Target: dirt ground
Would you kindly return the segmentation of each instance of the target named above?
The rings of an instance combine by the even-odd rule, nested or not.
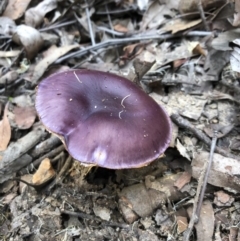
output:
[[[19,241],[87,240],[100,241],[163,241],[167,240],[202,241],[240,241],[240,152],[240,119],[239,114],[240,74],[240,1],[208,0],[179,0],[175,1],[147,0],[62,1],[52,0],[34,1],[2,0],[0,4],[0,199],[0,240]],[[122,130],[110,144],[119,149],[118,158],[129,157],[126,163],[136,168],[119,169],[119,164],[115,159],[105,168],[95,165],[87,166],[74,159],[66,137],[61,131],[70,127],[78,116],[77,107],[72,110],[70,104],[66,107],[56,100],[56,109],[51,111],[54,117],[49,124],[44,124],[45,114],[41,114],[37,105],[42,81],[55,73],[73,73],[80,84],[84,80],[79,69],[98,70],[124,77],[145,91],[140,98],[151,98],[166,111],[171,128],[171,141],[163,136],[170,127],[155,114],[148,126],[159,139],[159,143],[167,143],[168,147],[158,158],[151,158],[150,165],[142,165],[139,154],[144,148],[140,139],[133,143],[131,135],[123,137],[130,147],[127,151],[120,145]],[[41,108],[47,110],[55,97],[45,89],[43,93]],[[124,118],[127,104],[130,98],[130,94],[122,98],[117,111],[119,119]],[[69,120],[64,128],[57,123],[62,119]],[[149,139],[146,153],[156,144]],[[141,106],[141,113],[149,112],[151,107]],[[142,147],[132,153],[131,148],[134,144]],[[82,138],[78,145],[82,148],[87,139]],[[128,131],[136,130],[134,122]],[[74,88],[65,95],[75,92]],[[75,103],[71,97],[68,102]],[[93,86],[86,94],[92,92]]]

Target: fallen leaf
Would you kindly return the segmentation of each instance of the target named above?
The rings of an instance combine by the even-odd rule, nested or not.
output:
[[[25,23],[30,26],[35,27],[39,26],[42,22],[44,18],[45,15],[49,12],[53,10],[57,7],[57,1],[55,0],[45,0],[41,2],[36,6],[36,7],[28,9],[25,14]]]
[[[14,20],[18,19],[23,15],[26,10],[28,6],[31,1],[32,0],[9,0],[7,7],[2,15],[8,17]]]
[[[176,216],[177,226],[177,230],[178,234],[180,234],[184,232],[187,228],[188,226],[188,222],[186,217],[180,216]]]
[[[120,32],[127,33],[128,31],[128,29],[124,26],[120,24],[116,24],[114,27],[114,30]]]
[[[34,106],[21,107],[15,106],[12,112],[14,117],[14,121],[13,119],[15,125],[13,125],[19,129],[29,129],[33,124],[36,118],[36,111],[34,107]]]
[[[50,160],[47,158],[45,158],[41,163],[37,171],[33,176],[32,179],[32,183],[35,185],[39,185],[43,184],[47,182],[55,176],[55,171],[52,167]]]
[[[111,217],[111,210],[110,210],[107,208],[105,207],[95,206],[94,205],[93,210],[96,216],[100,217],[103,220],[109,221]]]
[[[5,151],[9,143],[11,136],[11,129],[7,114],[8,114],[8,102],[5,107],[3,118],[0,122],[0,151]]]
[[[11,36],[15,31],[16,26],[15,22],[11,19],[7,17],[0,17],[0,34],[7,36]]]
[[[168,32],[169,31],[173,34],[174,34],[181,31],[188,29],[197,25],[203,20],[199,19],[191,21],[186,20],[182,19],[175,19],[166,24],[163,28],[160,29],[160,31],[164,31]]]
[[[181,176],[178,178],[174,184],[174,186],[178,188],[178,190],[181,190],[184,186],[190,182],[191,178],[191,174],[187,172],[183,172]]]
[[[8,116],[11,126],[15,128],[22,129],[26,129],[30,128],[33,124],[36,118],[36,112],[33,101],[29,95],[21,95],[12,99],[11,103],[9,105],[9,111]]]
[[[147,10],[145,12],[143,16],[141,27],[142,30],[144,30],[148,28],[151,29],[155,29],[161,25],[166,22],[167,19],[166,16],[174,17],[174,12],[170,10],[168,6],[164,4],[161,4],[160,1],[152,1],[149,6]]]
[[[215,204],[219,207],[224,207],[231,206],[234,201],[234,198],[225,192],[221,190],[219,191],[214,193],[215,197],[214,200],[214,204]]]
[[[65,46],[61,47],[51,46],[49,50],[48,48],[48,53],[50,53],[37,64],[34,70],[34,72],[32,78],[32,83],[35,84],[36,84],[39,79],[43,74],[46,70],[50,64],[51,64],[60,57],[62,56],[73,49],[79,47],[79,45],[68,45],[70,46]]]
[[[31,27],[26,25],[18,25],[15,32],[13,35],[13,41],[20,45],[21,45],[24,47],[28,57],[30,59],[34,58],[38,53],[43,44],[43,40],[40,33],[34,28]]]

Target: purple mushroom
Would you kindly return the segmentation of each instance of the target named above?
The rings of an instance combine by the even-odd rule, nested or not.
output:
[[[46,78],[37,86],[36,107],[39,116],[42,122],[49,131],[58,135],[62,140],[71,156],[85,165],[95,165],[111,169],[135,168],[146,165],[161,155],[169,145],[171,137],[171,127],[170,120],[164,109],[138,87],[127,79],[110,73],[90,70],[68,70],[68,71],[57,73]]]

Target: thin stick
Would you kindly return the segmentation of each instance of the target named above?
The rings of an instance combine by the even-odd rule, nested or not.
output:
[[[198,185],[196,193],[193,207],[192,216],[188,226],[188,229],[184,232],[184,236],[183,240],[185,241],[189,241],[194,225],[195,224],[199,221],[199,218],[203,200],[206,188],[208,178],[209,174],[212,164],[214,151],[216,146],[217,136],[217,131],[214,131],[214,136],[212,140],[211,148],[210,152],[209,161],[204,164],[203,170],[200,176],[198,181]]]
[[[120,39],[110,39],[100,43],[98,43],[93,46],[89,46],[82,50],[77,51],[66,55],[60,58],[53,63],[58,64],[59,64],[64,61],[74,57],[81,57],[86,54],[91,50],[95,50],[113,45],[121,45],[126,43],[142,41],[147,40],[163,40],[180,37],[183,37],[182,34],[178,35],[167,34],[161,35],[156,34],[154,35],[140,35],[133,37],[126,38]],[[207,36],[212,34],[211,32],[201,31],[194,31],[190,32],[183,36]]]
[[[198,0],[198,4],[197,4],[200,15],[206,31],[210,31],[208,24],[207,24],[205,15],[202,5],[202,1],[200,0]]]
[[[91,40],[92,46],[95,46],[95,40],[92,27],[92,23],[91,22],[89,10],[87,0],[85,0],[85,2],[87,6],[85,10],[86,12],[88,24],[89,31]]]
[[[74,20],[70,21],[62,23],[57,24],[57,23],[51,26],[46,27],[38,30],[39,32],[43,32],[51,30],[58,28],[64,27],[70,25],[75,24],[73,23],[77,23],[77,20]]]
[[[210,152],[210,155],[206,171],[205,172],[203,183],[202,187],[198,204],[196,212],[196,217],[199,218],[202,204],[207,184],[207,182],[210,170],[212,165],[214,152],[216,147],[217,140],[217,136],[218,132],[216,131],[214,131],[214,135],[212,141]]]

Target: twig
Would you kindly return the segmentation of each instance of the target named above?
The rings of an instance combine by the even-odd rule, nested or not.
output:
[[[214,136],[212,140],[210,153],[209,160],[209,161],[204,164],[203,170],[200,176],[198,181],[198,185],[196,193],[193,207],[192,216],[188,226],[188,228],[184,233],[184,241],[189,241],[190,235],[191,237],[192,230],[195,224],[199,221],[200,213],[204,196],[207,184],[207,182],[209,174],[212,164],[214,151],[216,146],[217,138],[217,131],[214,131]]]
[[[186,119],[185,119],[178,114],[172,114],[171,117],[172,121],[178,125],[179,126],[191,132],[192,133],[199,139],[203,142],[210,148],[211,144],[211,139],[205,134],[200,130],[198,129],[193,125]],[[227,152],[221,148],[216,146],[216,152],[226,157],[236,159],[236,160],[240,160],[240,158],[239,157],[228,152]]]
[[[38,144],[34,149],[29,152],[30,155],[35,159],[39,157],[41,155],[45,154],[45,153],[50,151],[54,149],[58,144],[59,146],[61,142],[60,140],[57,136],[53,135],[51,135],[50,138],[47,139]]]
[[[89,31],[91,40],[92,46],[95,46],[95,40],[93,31],[92,27],[92,23],[91,22],[89,10],[87,0],[85,0],[85,2],[87,6],[85,10],[86,12],[88,24]]]
[[[65,150],[65,149],[64,145],[62,145],[58,147],[53,149],[53,150],[37,159],[32,163],[28,165],[28,166],[21,170],[20,170],[19,174],[22,175],[26,174],[33,171],[34,170],[38,167],[43,159],[47,158],[51,158],[57,155],[61,152]]]
[[[51,191],[55,185],[60,184],[66,175],[66,174],[70,167],[73,161],[73,158],[69,155],[63,166],[60,171],[57,175],[56,177],[46,189],[49,191]]]
[[[22,53],[23,53],[24,49],[23,47],[20,51],[20,53],[15,57],[11,63],[7,68],[3,70],[2,75],[6,74],[16,62],[19,58]]]
[[[111,19],[111,17],[109,13],[108,5],[106,4],[105,3],[105,7],[107,14],[109,25],[111,29],[112,33],[112,36],[115,40],[115,34],[114,31],[115,33]],[[119,58],[118,48],[115,48],[115,50],[117,58]]]
[[[0,152],[0,160],[1,158],[0,167],[0,183],[1,183],[13,177],[14,174],[22,168],[27,165],[32,161],[32,158],[28,155],[29,158],[25,158],[20,161],[19,158],[29,151],[32,148],[44,138],[47,134],[44,127],[38,127],[30,132],[26,135],[21,138],[16,142],[10,144],[7,149],[3,152]]]
[[[208,24],[207,24],[205,15],[202,5],[202,0],[198,0],[198,4],[197,4],[200,15],[206,31],[210,31]]]
[[[23,78],[19,78],[7,86],[7,88],[4,88],[0,89],[0,94],[7,92],[6,91],[19,84],[24,80]]]
[[[69,21],[64,23],[55,24],[51,26],[43,28],[38,30],[39,32],[43,32],[51,30],[58,28],[64,27],[70,25],[71,25],[77,22],[77,20],[71,20],[73,21]]]
[[[209,161],[208,161],[206,170],[204,170],[204,176],[203,183],[200,195],[199,201],[197,207],[196,213],[196,217],[199,218],[202,204],[207,184],[207,182],[210,170],[212,165],[214,152],[216,147],[217,140],[217,136],[218,132],[216,131],[214,131],[214,135],[212,139],[211,147],[210,152]]]
[[[179,37],[183,37],[182,34],[177,35],[167,34],[161,35],[155,34],[157,35],[140,35],[132,37],[120,39],[110,39],[100,43],[98,43],[93,46],[89,46],[82,50],[77,51],[66,55],[60,58],[53,63],[58,64],[59,64],[64,61],[74,57],[81,57],[86,54],[91,50],[98,50],[96,49],[107,47],[111,45],[120,45],[131,42],[135,42],[147,40],[164,40]],[[191,31],[193,32],[189,32],[184,36],[207,36],[212,34],[211,32],[199,31]]]

